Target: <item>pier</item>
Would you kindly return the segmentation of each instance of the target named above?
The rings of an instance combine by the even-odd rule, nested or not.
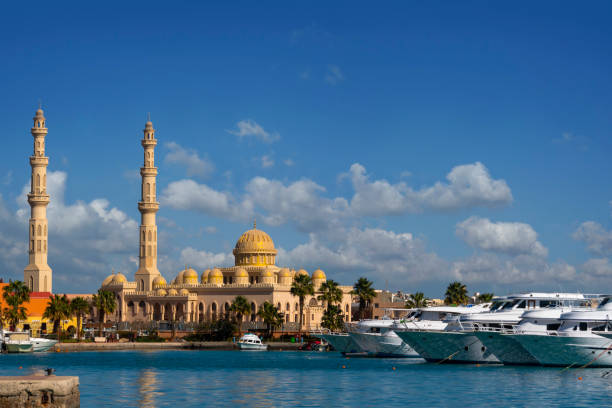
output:
[[[233,350],[237,348],[233,342],[218,341],[220,342],[133,342],[101,343],[59,343],[55,345],[53,349],[57,352],[88,351],[105,351],[128,350],[159,350],[182,349],[217,350]],[[269,350],[280,351],[289,351],[298,349],[301,343],[279,342],[266,343],[269,345]]]
[[[30,375],[28,376],[6,376],[0,377],[0,408],[36,407],[57,408],[76,408],[80,406],[79,377],[73,376],[62,376]]]

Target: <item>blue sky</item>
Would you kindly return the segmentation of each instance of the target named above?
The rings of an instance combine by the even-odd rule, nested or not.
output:
[[[606,2],[517,2],[493,5],[488,2],[392,2],[382,5],[363,2],[256,3],[204,4],[197,2],[112,2],[96,5],[77,3],[45,4],[6,5],[0,19],[0,130],[4,147],[0,151],[0,267],[5,278],[20,279],[27,260],[27,210],[22,191],[29,178],[31,117],[41,99],[48,123],[47,154],[50,158],[50,255],[55,291],[92,292],[113,267],[131,277],[136,269],[139,184],[138,169],[142,164],[140,137],[149,111],[160,141],[157,149],[161,273],[171,279],[186,263],[200,270],[215,265],[230,265],[233,243],[255,218],[280,248],[279,265],[326,270],[328,277],[350,285],[360,276],[368,276],[381,288],[425,291],[429,296],[440,296],[450,280],[463,280],[470,290],[504,292],[531,289],[607,291],[612,273],[611,188],[611,107],[610,5]]]

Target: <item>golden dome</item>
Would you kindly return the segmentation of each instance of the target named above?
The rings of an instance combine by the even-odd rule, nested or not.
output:
[[[183,284],[183,276],[185,271],[184,270],[180,272],[179,272],[177,276],[174,280],[174,283],[177,284]]]
[[[184,288],[180,290],[179,293],[181,296],[185,296],[189,295],[189,290]]]
[[[197,284],[198,278],[197,273],[194,269],[188,268],[181,273],[183,273],[182,277],[183,279],[182,283],[185,284]]]
[[[156,293],[157,296],[166,296],[167,294],[166,290],[161,288],[157,290]]]
[[[312,275],[312,279],[326,279],[326,275],[325,274],[321,269],[318,269],[314,271]]]
[[[222,284],[223,282],[223,274],[219,269],[215,268],[209,274],[208,282],[212,284]]]
[[[113,273],[104,279],[101,285],[102,286],[106,286],[110,284],[115,276],[115,274]]]
[[[207,269],[202,273],[201,278],[201,283],[203,284],[208,283],[208,278],[210,273],[210,269]]]
[[[240,268],[235,269],[234,273],[234,277],[247,277],[248,279],[248,274],[246,270],[244,268],[238,267]]]
[[[168,290],[168,296],[177,296],[178,294],[177,290],[172,288]]]
[[[161,275],[154,278],[154,279],[152,283],[153,289],[157,289],[166,285],[167,283],[165,279]]]
[[[245,232],[241,235],[236,243],[233,253],[235,257],[235,266],[247,265],[262,266],[275,264],[275,257],[277,253],[273,241],[268,234],[261,230],[258,230],[254,224],[254,228]]]
[[[125,276],[121,273],[119,272],[113,277],[112,282],[114,284],[124,283],[128,281],[127,280]]]
[[[291,277],[291,271],[287,268],[281,268],[279,276],[282,277]]]
[[[301,269],[297,271],[296,274],[297,275],[308,275],[308,272],[306,271],[307,270]]]

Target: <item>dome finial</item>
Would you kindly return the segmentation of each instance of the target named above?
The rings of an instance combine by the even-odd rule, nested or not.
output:
[[[256,220],[254,217],[254,220],[253,229],[256,229]]]

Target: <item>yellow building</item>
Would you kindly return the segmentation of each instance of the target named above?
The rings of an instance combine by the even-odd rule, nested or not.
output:
[[[255,225],[239,237],[233,251],[235,262],[233,267],[213,267],[199,273],[190,268],[180,271],[169,283],[157,269],[157,229],[155,217],[160,205],[156,200],[156,181],[157,169],[154,164],[154,149],[157,143],[153,124],[148,120],[143,131],[144,164],[141,170],[142,179],[141,196],[138,206],[141,216],[139,255],[139,265],[134,281],[129,281],[123,273],[112,274],[103,281],[101,287],[116,294],[118,305],[116,313],[107,319],[124,322],[147,321],[174,321],[201,322],[215,319],[227,313],[234,298],[239,295],[246,297],[251,304],[252,314],[243,318],[249,321],[259,322],[256,312],[264,302],[271,302],[284,315],[286,326],[296,329],[299,324],[299,299],[289,292],[295,276],[309,273],[303,269],[296,270],[276,265],[277,251],[270,236]],[[320,327],[324,306],[317,298],[320,292],[306,298],[303,313],[303,329],[312,329]],[[344,295],[340,306],[346,321],[350,320],[351,286],[340,286]],[[317,269],[311,275],[316,292],[327,278],[323,270]]]

